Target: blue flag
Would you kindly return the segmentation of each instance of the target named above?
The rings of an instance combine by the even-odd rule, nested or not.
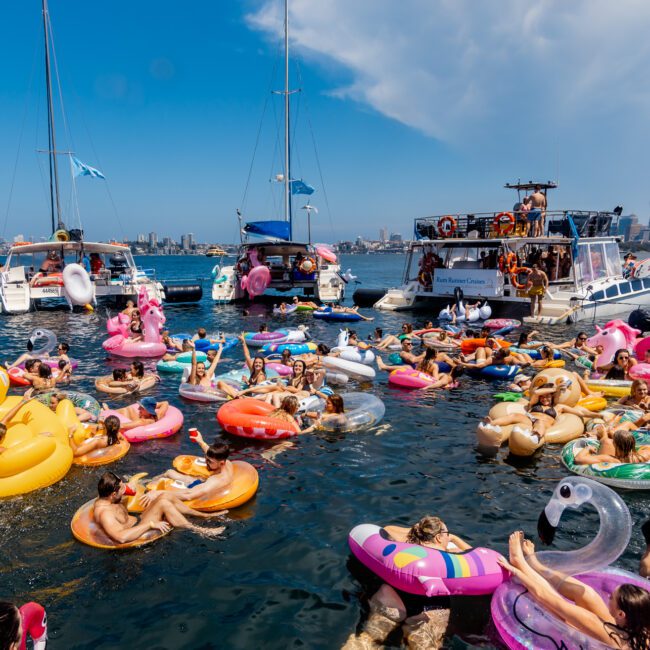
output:
[[[291,180],[291,194],[294,195],[298,194],[311,195],[316,189],[301,180]]]
[[[73,171],[74,177],[83,176],[89,176],[94,178],[98,178],[105,179],[105,176],[98,170],[82,162],[75,157],[71,155],[71,160]]]

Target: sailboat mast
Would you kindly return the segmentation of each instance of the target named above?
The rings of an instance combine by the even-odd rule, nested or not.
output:
[[[285,48],[285,153],[285,176],[284,180],[285,202],[285,219],[289,224],[289,235],[291,240],[293,238],[292,231],[291,198],[291,189],[290,184],[291,180],[290,163],[290,103],[289,98],[290,94],[289,87],[289,36],[288,38],[289,23],[288,0],[285,0],[284,32]]]
[[[49,32],[49,16],[47,0],[42,0],[42,8],[44,29],[45,49],[45,64],[48,116],[48,146],[50,181],[51,216],[52,226],[52,233],[63,227],[60,205],[58,177],[58,170],[56,156],[56,146],[52,89],[51,76]]]

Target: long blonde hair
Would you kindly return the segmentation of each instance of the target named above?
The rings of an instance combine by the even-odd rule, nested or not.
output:
[[[446,531],[446,527],[443,521],[438,516],[423,516],[417,523],[412,526],[407,535],[407,542],[417,544],[431,543],[435,541],[436,536]]]

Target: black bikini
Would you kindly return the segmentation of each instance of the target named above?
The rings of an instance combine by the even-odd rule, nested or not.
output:
[[[530,413],[541,413],[546,415],[554,419],[557,418],[557,413],[554,407],[550,407],[546,408],[541,404],[536,404],[530,409]]]

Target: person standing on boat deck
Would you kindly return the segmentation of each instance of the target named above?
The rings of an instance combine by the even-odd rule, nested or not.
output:
[[[542,301],[544,296],[548,289],[549,282],[546,273],[539,268],[538,264],[533,264],[532,269],[528,276],[528,282],[526,288],[531,301],[531,316],[535,317],[535,306],[537,302],[537,315],[541,315]]]
[[[544,235],[544,222],[546,214],[547,202],[546,196],[541,190],[541,186],[536,185],[533,194],[530,195],[531,209],[528,215],[528,219],[533,225],[532,237],[540,237]]]
[[[632,253],[628,253],[624,258],[623,269],[623,278],[629,278],[631,275],[637,260],[637,256]]]
[[[522,201],[518,206],[517,212],[518,214],[516,215],[520,221],[522,225],[522,236],[527,237],[530,233],[530,224],[528,219],[528,215],[531,209],[531,200],[529,196],[525,196]]]
[[[60,273],[63,269],[63,264],[61,258],[56,251],[49,251],[46,258],[41,265],[38,272],[45,273]]]

